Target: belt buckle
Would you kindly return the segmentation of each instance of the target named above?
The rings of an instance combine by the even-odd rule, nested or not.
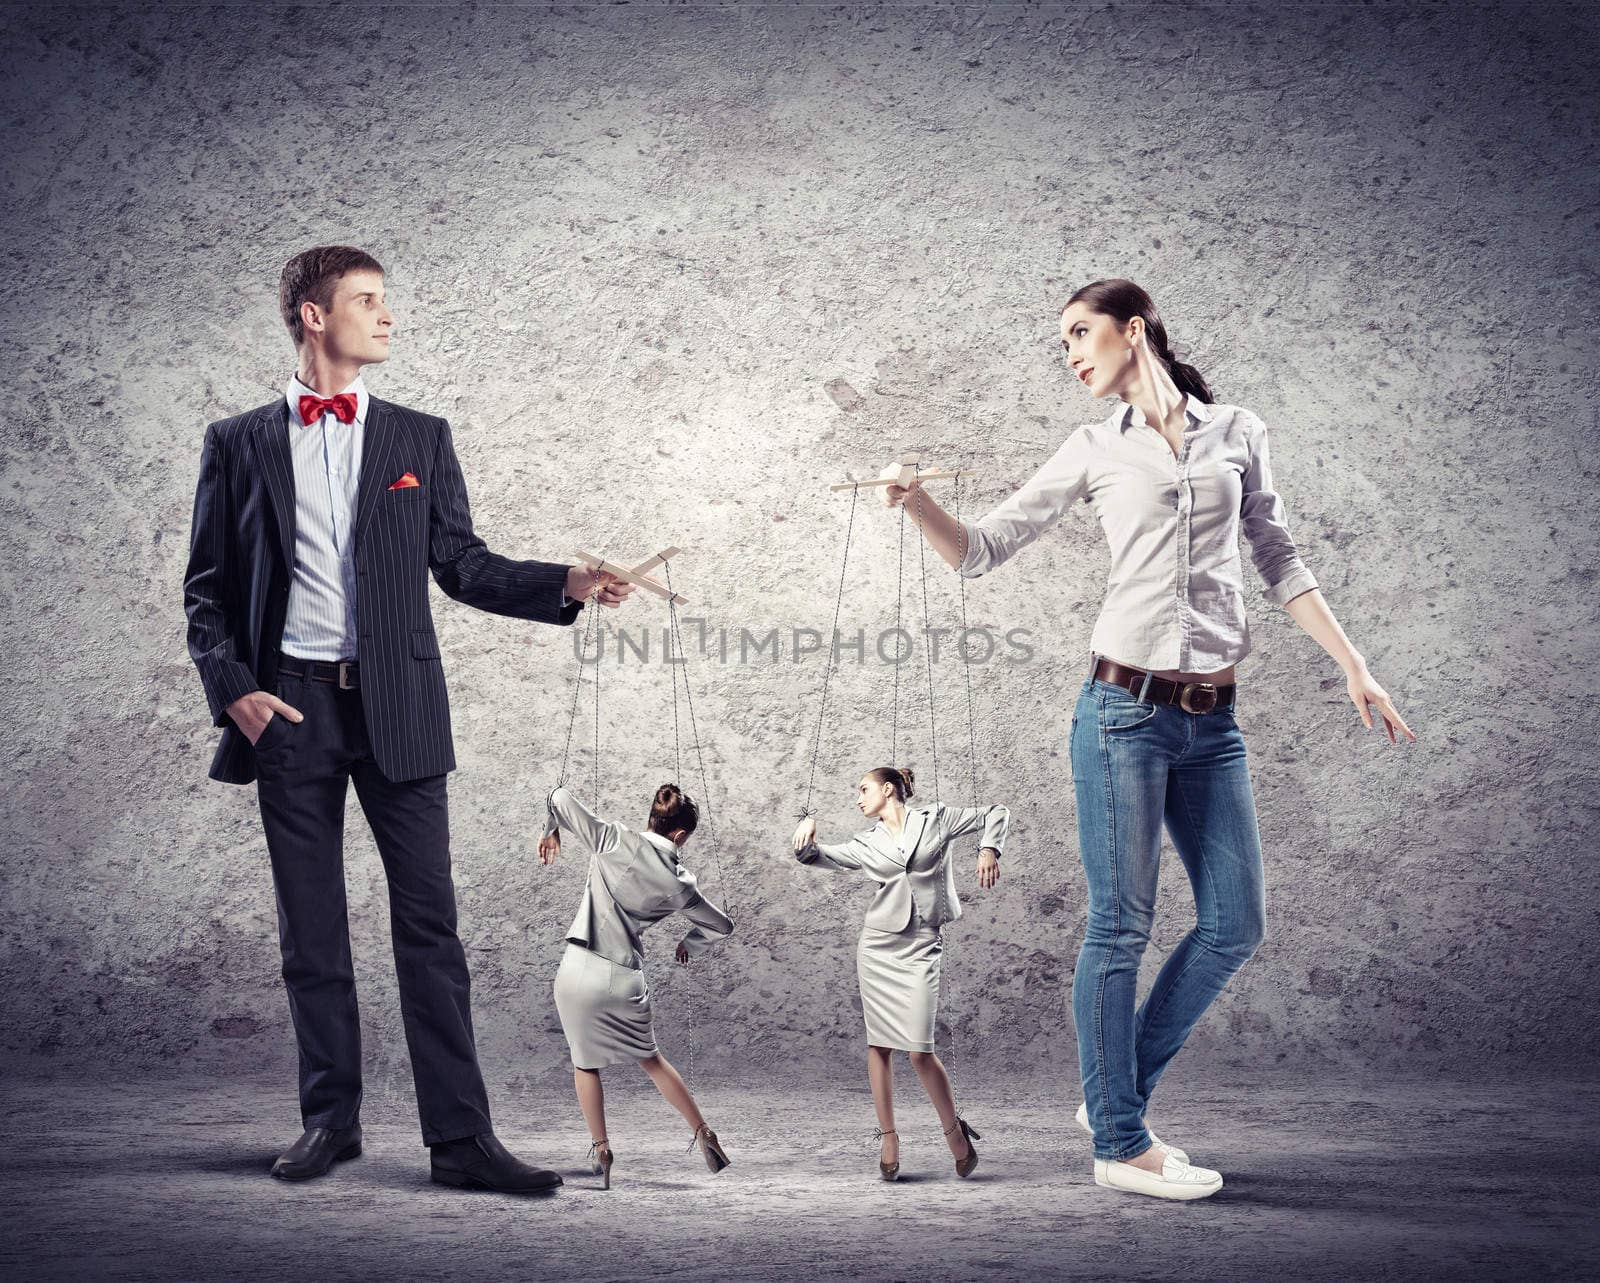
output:
[[[351,664],[345,661],[339,661],[337,665],[338,671],[337,685],[338,689],[348,691],[356,688],[349,681],[349,671]]]
[[[1184,711],[1194,714],[1207,714],[1216,707],[1218,695],[1217,688],[1214,684],[1205,682],[1183,684],[1180,695],[1180,706]],[[1200,702],[1199,706],[1191,705],[1191,695],[1195,695]]]

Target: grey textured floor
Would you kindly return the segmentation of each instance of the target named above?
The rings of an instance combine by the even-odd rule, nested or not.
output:
[[[366,1155],[319,1181],[291,1187],[265,1176],[274,1149],[296,1131],[285,1083],[148,1078],[99,1084],[68,1075],[11,1077],[3,1089],[8,1159],[0,1174],[5,1279],[457,1278],[470,1279],[967,1279],[1594,1278],[1597,1246],[1591,1198],[1564,1192],[1544,1152],[1561,1145],[1560,1119],[1593,1117],[1596,1085],[1503,1086],[1287,1079],[1166,1087],[1160,1129],[1226,1174],[1225,1191],[1210,1201],[1174,1206],[1093,1187],[1086,1141],[1071,1124],[1072,1098],[1038,1083],[968,1082],[965,1111],[984,1136],[978,1173],[965,1183],[952,1176],[930,1109],[903,1068],[900,1095],[906,1181],[888,1186],[875,1179],[870,1106],[862,1085],[808,1083],[786,1090],[703,1083],[699,1095],[735,1162],[717,1179],[682,1148],[687,1134],[638,1076],[612,1072],[610,1124],[619,1160],[609,1195],[579,1168],[586,1137],[570,1096],[558,1088],[496,1098],[498,1130],[515,1152],[560,1168],[568,1182],[556,1196],[529,1200],[433,1187],[406,1095],[368,1091]]]

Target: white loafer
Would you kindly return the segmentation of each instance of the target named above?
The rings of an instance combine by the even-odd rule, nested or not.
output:
[[[1162,1141],[1152,1130],[1147,1127],[1147,1131],[1151,1138],[1153,1145],[1164,1153],[1175,1157],[1185,1163],[1189,1163],[1189,1157],[1186,1152],[1179,1148]],[[1080,1104],[1075,1116],[1077,1123],[1083,1131],[1092,1137],[1092,1128],[1088,1119],[1086,1102]]]
[[[1150,1172],[1127,1162],[1095,1159],[1094,1178],[1096,1185],[1170,1200],[1187,1201],[1209,1197],[1221,1190],[1224,1182],[1220,1173],[1183,1162],[1170,1153],[1165,1155],[1161,1174]]]

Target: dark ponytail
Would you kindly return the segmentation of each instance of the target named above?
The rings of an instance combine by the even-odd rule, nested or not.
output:
[[[1166,366],[1178,390],[1206,404],[1214,404],[1215,398],[1203,375],[1192,365],[1179,361],[1171,348],[1165,326],[1150,295],[1132,280],[1118,278],[1092,282],[1075,292],[1064,307],[1081,301],[1093,312],[1110,316],[1120,324],[1125,324],[1135,316],[1143,319],[1148,340],[1157,356]]]
[[[1214,403],[1214,397],[1205,379],[1195,367],[1178,361],[1170,350],[1157,352],[1166,364],[1178,390],[1207,405]]]
[[[868,777],[879,783],[889,783],[895,790],[897,799],[904,802],[910,799],[914,792],[914,774],[911,768],[879,767],[868,772]]]
[[[694,832],[698,824],[698,808],[694,800],[674,783],[665,783],[657,789],[651,810],[648,829],[663,836],[668,836],[680,829],[685,831],[686,836]]]

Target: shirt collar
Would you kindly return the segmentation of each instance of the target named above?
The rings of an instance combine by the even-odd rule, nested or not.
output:
[[[1141,409],[1127,402],[1119,399],[1112,417],[1113,424],[1123,432],[1131,425],[1148,426]],[[1201,423],[1209,421],[1212,417],[1208,407],[1192,395],[1185,394],[1185,413],[1190,420]]]
[[[889,834],[897,842],[904,834],[913,814],[927,811],[928,807],[906,804],[905,813],[901,829],[898,834]],[[889,835],[886,822],[880,818],[875,821],[875,826],[881,828]]]
[[[675,860],[679,857],[680,848],[667,836],[648,829],[643,832],[643,836],[650,841],[665,854],[671,855]]]
[[[304,395],[319,395],[315,390],[307,386],[299,380],[297,374],[291,374],[284,394],[288,405],[291,425],[307,426],[301,423],[298,407],[300,397]],[[355,420],[352,426],[364,427],[370,399],[362,378],[359,374],[354,381],[341,392],[353,392],[357,398],[357,407]]]

